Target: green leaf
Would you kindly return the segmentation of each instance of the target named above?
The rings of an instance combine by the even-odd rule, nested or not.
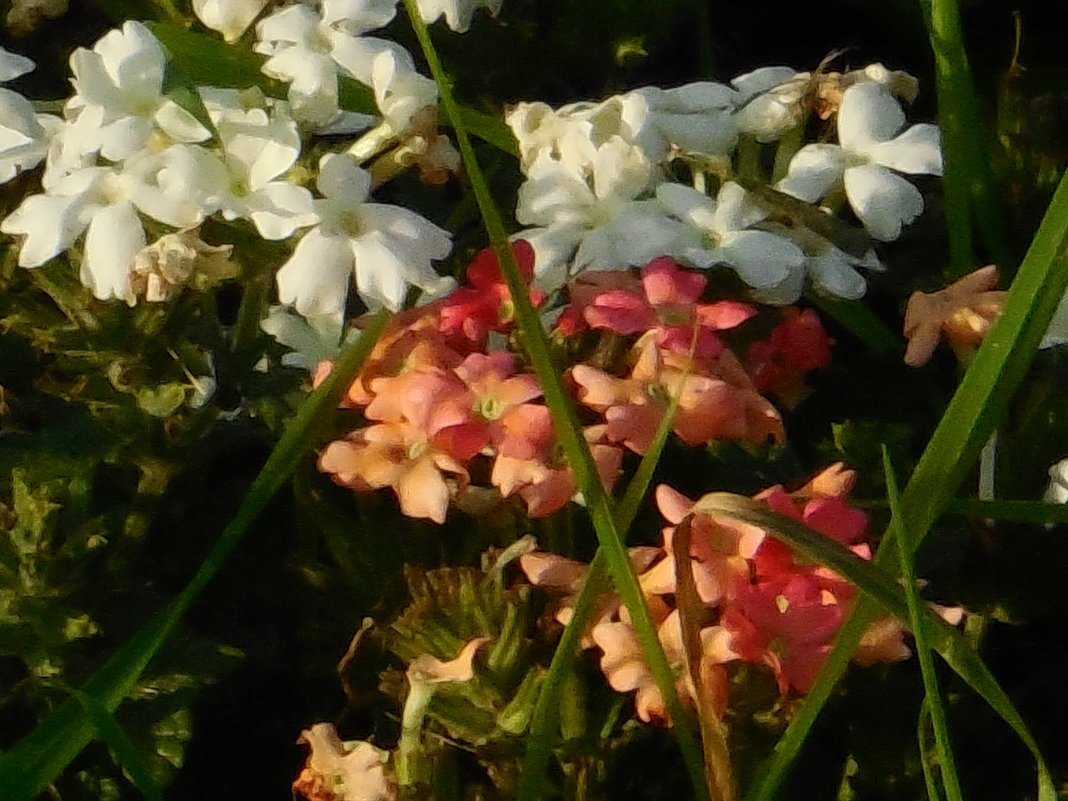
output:
[[[952,276],[957,277],[973,269],[975,256],[972,245],[972,211],[976,217],[985,243],[995,262],[1001,265],[1008,263],[1000,204],[986,143],[991,139],[980,119],[979,106],[963,41],[957,0],[921,0],[935,59],[939,122],[943,134],[945,159],[943,180]]]
[[[125,771],[136,788],[150,801],[163,801],[163,793],[152,778],[151,772],[140,750],[133,742],[108,709],[96,699],[86,693],[74,688],[67,688],[91,722],[97,736],[110,750],[118,763]]]
[[[908,608],[910,627],[913,633],[925,691],[925,708],[930,716],[938,759],[939,773],[947,801],[964,801],[958,777],[949,734],[948,724],[930,648],[921,620],[925,606],[918,593],[912,554],[913,550],[906,520],[902,517],[900,493],[896,477],[891,464],[889,453],[884,445],[883,452],[884,472],[889,500],[892,513],[891,525],[895,530],[902,567],[902,576]]]
[[[390,319],[388,312],[383,311],[374,317],[357,342],[339,357],[329,378],[302,405],[246,494],[236,515],[223,532],[197,572],[176,599],[119,649],[81,690],[110,713],[118,707],[152,659],[173,632],[190,606],[225,563],[233,550],[275,493],[290,476],[299,460],[317,436]],[[12,748],[0,756],[0,787],[5,788],[5,801],[31,801],[50,784],[94,737],[94,726],[82,705],[73,699],[61,706]]]
[[[818,309],[830,316],[868,346],[874,353],[885,354],[903,350],[904,344],[902,337],[890,330],[865,303],[822,295],[811,291],[806,296]]]
[[[975,355],[909,481],[902,496],[902,514],[909,520],[917,548],[973,465],[987,439],[1005,415],[1012,396],[1026,372],[1068,284],[1068,178],[1063,177],[1007,295],[1003,313]],[[748,796],[755,801],[771,801],[797,755],[807,734],[837,682],[844,673],[860,639],[875,614],[874,606],[863,599],[850,619],[840,632],[833,650],[801,706],[761,772],[761,778]],[[896,549],[886,549],[886,538],[876,558],[879,564],[897,557]]]

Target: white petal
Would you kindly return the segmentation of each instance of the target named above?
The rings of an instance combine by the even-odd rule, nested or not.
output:
[[[752,294],[755,299],[762,303],[775,306],[782,306],[796,302],[800,297],[804,288],[805,270],[799,269],[791,271],[785,280],[780,284],[770,288],[761,290],[754,289]]]
[[[323,22],[328,25],[334,25],[350,34],[354,35],[384,27],[396,16],[396,0],[321,0],[321,11]]]
[[[841,178],[846,166],[846,155],[842,148],[829,144],[811,144],[803,147],[794,156],[790,163],[787,175],[776,184],[776,189],[792,196],[808,202],[815,202],[824,196]]]
[[[516,219],[526,225],[576,224],[585,220],[596,201],[594,194],[585,182],[561,165],[555,164],[552,168],[546,167],[540,169],[519,187],[517,200]]]
[[[748,285],[760,289],[769,289],[782,283],[791,273],[800,269],[804,262],[804,254],[797,245],[778,235],[761,231],[740,231],[727,235],[716,252],[720,261],[731,266]]]
[[[798,270],[804,263],[804,255],[799,247],[788,239],[761,231],[741,231],[724,237],[723,243],[716,251],[720,261],[734,268],[741,280],[757,289],[768,289],[784,282],[790,272]]]
[[[372,308],[384,306],[396,312],[403,306],[408,283],[419,284],[429,276],[420,277],[411,264],[402,259],[375,233],[353,241],[352,246],[355,262],[357,292],[366,304]]]
[[[276,276],[279,298],[282,303],[295,305],[298,312],[306,316],[323,315],[333,315],[339,318],[343,315],[354,262],[349,240],[342,237],[326,237],[316,228],[309,231],[298,243],[291,258],[279,269]]]
[[[848,87],[843,94],[838,113],[837,125],[839,141],[844,149],[854,152],[863,152],[873,144],[890,140],[901,130],[905,122],[904,114],[898,102],[887,88],[875,82],[864,82]]]
[[[25,235],[19,255],[19,266],[31,268],[40,266],[71,246],[85,229],[85,223],[80,220],[80,212],[84,203],[79,195],[62,196],[46,195],[34,195],[25,199],[21,205],[0,224],[0,231],[8,235]]]
[[[370,189],[370,174],[358,166],[355,159],[347,154],[327,154],[320,159],[316,185],[322,195],[331,199],[343,201],[349,204],[356,205],[366,200]]]
[[[593,177],[592,183],[595,195],[600,199],[611,198],[625,200],[634,199],[648,187],[653,176],[653,166],[644,156],[638,148],[627,143],[620,137],[615,137],[598,148],[592,169]]]
[[[410,58],[400,46],[386,40],[373,37],[362,36],[356,37],[336,31],[329,34],[332,46],[331,55],[335,62],[357,80],[371,86],[375,59],[384,52],[392,52],[397,59],[402,62],[406,59],[411,64]]]
[[[512,239],[525,239],[534,250],[535,256],[534,271],[535,277],[534,284],[543,291],[552,292],[562,287],[567,279],[570,259],[582,237],[583,229],[578,226],[569,226],[565,225],[548,228],[533,228],[518,232]]]
[[[360,208],[360,222],[367,230],[379,233],[394,251],[415,265],[425,265],[425,270],[430,270],[429,262],[446,258],[451,250],[451,234],[416,213],[402,207],[384,204],[367,203]]]
[[[221,33],[229,44],[238,40],[258,14],[267,6],[267,0],[192,0],[194,13],[206,27]]]
[[[903,178],[878,165],[865,165],[846,169],[844,177],[845,191],[851,207],[873,238],[882,241],[892,241],[900,235],[902,225],[912,222],[923,211],[923,197],[915,187]]]
[[[289,237],[298,228],[318,223],[311,194],[306,188],[280,181],[267,184],[246,198],[246,207],[245,214],[250,218],[262,237],[269,240],[280,240]]]
[[[865,294],[867,287],[866,279],[853,267],[853,260],[837,248],[830,247],[823,253],[810,258],[807,266],[813,282],[819,288],[832,295],[856,301]]]
[[[867,155],[873,162],[898,171],[910,174],[919,174],[942,175],[943,165],[940,136],[940,132],[937,126],[932,124],[917,124],[909,128],[899,136],[887,142],[876,144],[869,149]]]
[[[102,300],[113,298],[127,299],[130,295],[129,278],[136,254],[145,247],[146,239],[142,224],[132,204],[127,201],[100,207],[90,220],[86,237],[81,273],[82,282],[92,290],[95,297]]]
[[[210,132],[189,112],[170,99],[162,101],[154,119],[159,128],[176,142],[187,143],[193,143],[205,141],[211,136]]]
[[[18,77],[31,71],[35,68],[35,64],[32,60],[21,55],[10,52],[4,48],[0,47],[0,82],[5,82],[13,80]]]
[[[713,230],[714,226],[716,207],[716,202],[702,193],[682,184],[666,182],[658,186],[656,192],[657,199],[669,213],[681,219],[689,222],[701,229]]]
[[[747,228],[765,219],[768,215],[766,211],[754,202],[747,192],[738,183],[728,181],[722,186],[718,194],[712,228],[717,232],[722,234]]]
[[[310,46],[319,34],[321,20],[318,14],[309,5],[295,4],[283,8],[257,23],[256,32],[259,42],[255,48],[256,52],[272,55],[279,51],[279,44],[302,44]]]
[[[737,99],[743,102],[794,77],[797,73],[793,68],[782,66],[768,66],[737,76],[729,82],[738,92],[740,97]]]

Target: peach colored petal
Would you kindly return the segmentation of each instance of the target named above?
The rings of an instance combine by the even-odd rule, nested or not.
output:
[[[342,742],[331,723],[318,723],[303,731],[296,742],[310,746],[310,751],[305,767],[293,785],[293,791],[302,795],[309,801],[393,801],[396,797],[396,786],[384,769],[390,755],[365,741]]]
[[[520,566],[529,581],[534,585],[562,591],[575,592],[579,590],[588,567],[585,563],[541,551],[522,555],[519,560]]]
[[[414,461],[408,471],[399,478],[395,487],[402,513],[409,517],[420,518],[428,518],[440,524],[444,522],[449,500],[449,492],[448,487],[441,473],[434,465],[431,459],[423,458]]]
[[[469,640],[454,659],[444,662],[429,654],[420,655],[410,662],[407,671],[410,681],[434,684],[448,682],[468,682],[474,677],[474,658],[478,650],[491,639],[486,636]]]

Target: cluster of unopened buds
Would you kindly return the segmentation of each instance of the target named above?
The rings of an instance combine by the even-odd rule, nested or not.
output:
[[[451,500],[462,500],[474,474],[486,476],[502,497],[520,495],[530,516],[546,516],[566,504],[576,493],[575,479],[556,443],[551,417],[536,376],[521,370],[518,358],[508,351],[487,349],[492,337],[503,341],[514,325],[514,306],[492,251],[479,253],[466,272],[468,284],[437,301],[397,317],[347,391],[343,404],[362,410],[368,424],[323,449],[318,465],[339,483],[359,491],[392,487],[404,514],[443,522]],[[643,455],[673,398],[679,399],[671,430],[691,447],[724,440],[756,445],[783,440],[782,417],[766,395],[792,405],[804,392],[804,374],[829,362],[831,343],[814,312],[788,308],[768,338],[751,343],[743,361],[725,344],[720,335],[734,331],[757,313],[752,306],[734,301],[700,302],[706,279],[698,272],[682,269],[670,258],[657,258],[636,274],[624,271],[596,272],[573,284],[570,303],[557,318],[554,336],[573,345],[582,335],[621,342],[625,356],[597,366],[581,361],[568,371],[569,384],[592,422],[583,429],[604,483],[610,488],[620,470],[625,450]],[[531,280],[533,252],[521,239],[512,246],[525,278]],[[531,288],[530,301],[539,305],[544,295]],[[329,362],[317,369],[317,382],[329,372]],[[473,470],[474,461],[482,459],[487,469]]]

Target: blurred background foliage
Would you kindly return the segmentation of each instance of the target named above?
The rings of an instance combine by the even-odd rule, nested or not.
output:
[[[167,307],[102,304],[88,297],[65,262],[21,271],[9,247],[0,258],[0,750],[10,747],[183,586],[236,508],[307,383],[301,370],[256,368],[264,356],[276,364],[280,351],[255,325],[271,284],[272,257],[238,241],[243,276],[212,294],[187,293]],[[398,694],[398,675],[378,686],[378,670],[400,666],[426,638],[400,620],[378,645],[338,675],[338,661],[365,614],[387,622],[420,597],[418,568],[477,564],[486,547],[506,545],[517,523],[555,549],[588,559],[595,540],[580,516],[566,510],[548,522],[529,523],[506,505],[477,521],[455,513],[442,528],[403,518],[388,494],[355,497],[317,474],[310,456],[148,672],[117,718],[139,745],[168,797],[285,799],[305,754],[293,744],[300,730],[315,720],[334,720],[346,737],[387,736],[397,721],[371,707]],[[914,0],[752,0],[506,0],[498,21],[479,16],[466,36],[435,29],[435,38],[464,103],[493,114],[512,101],[539,99],[555,105],[653,84],[666,87],[777,64],[810,70],[835,51],[835,68],[878,61],[921,78],[914,119],[934,117],[933,68],[919,3]],[[914,464],[956,383],[956,366],[947,353],[919,371],[905,367],[898,352],[877,354],[829,322],[836,344],[834,365],[814,378],[815,393],[788,416],[789,450],[770,458],[722,448],[700,451],[670,445],[657,476],[693,496],[715,488],[751,493],[776,482],[792,483],[840,458],[860,472],[859,498],[874,502],[883,497],[878,447],[886,442],[901,473]],[[942,522],[918,557],[931,599],[962,603],[979,614],[984,656],[1020,705],[1062,781],[1068,771],[1061,727],[1068,714],[1068,645],[1061,634],[1068,604],[1059,584],[1068,564],[1064,530],[950,517]],[[1001,185],[1012,254],[1022,255],[1068,155],[1068,6],[1046,0],[965,0],[961,15]],[[914,799],[924,792],[914,737],[920,680],[914,663],[854,670],[811,736],[785,798]],[[1068,455],[1067,356],[1056,348],[1039,355],[1001,438],[998,497],[1040,498],[1048,465]],[[1024,799],[1032,782],[1027,755],[985,707],[948,674],[943,677],[968,799]],[[12,85],[33,98],[62,99],[69,91],[66,61],[73,47],[89,45],[118,19],[160,17],[151,2],[73,2],[69,12],[0,43],[37,59],[39,69]],[[909,292],[939,286],[945,258],[937,195],[927,216],[886,253],[891,269],[874,284],[869,304],[894,331]],[[630,729],[608,746],[610,797],[664,799],[687,793],[674,745],[662,732]],[[732,712],[742,780],[780,732],[783,710],[755,676],[735,675],[751,692]],[[77,759],[54,790],[64,800],[138,797],[102,747],[94,744]],[[388,191],[430,203],[458,234],[456,272],[484,241],[475,209],[457,185],[430,190],[400,181]],[[520,178],[511,158],[484,145],[484,161],[506,208]],[[580,707],[603,729],[620,712],[603,686]],[[652,543],[660,525],[654,513],[642,514],[631,540]],[[502,703],[528,679],[503,673],[494,691]],[[511,595],[485,600],[497,615],[533,600]],[[5,214],[35,178],[26,175],[0,198]],[[401,19],[389,31],[412,49],[413,37]],[[547,641],[526,610],[526,639]],[[437,712],[447,729],[455,711],[444,697]],[[577,738],[577,754],[599,752]],[[874,503],[875,532],[886,516]]]

